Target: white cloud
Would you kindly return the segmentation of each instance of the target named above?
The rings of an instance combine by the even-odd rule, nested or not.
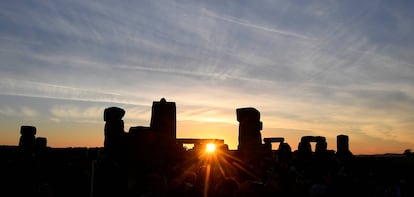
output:
[[[62,105],[60,106],[53,106],[50,110],[51,114],[57,119],[72,120],[80,121],[78,120],[101,120],[103,116],[104,107],[93,107],[81,108],[80,106],[70,105]]]
[[[279,34],[279,35],[293,37],[308,40],[306,39],[310,39],[309,37],[296,33],[283,30],[275,29],[276,28],[271,28],[255,24],[246,21],[242,21],[236,18],[228,16],[223,16],[213,12],[209,10],[204,8],[201,12],[210,17],[211,17],[233,23],[241,25],[259,30]]]
[[[314,2],[299,6],[292,2],[221,2],[205,2],[139,1],[126,5],[120,2],[99,2],[82,1],[38,3],[35,7],[15,2],[0,5],[0,13],[6,20],[0,22],[5,28],[1,33],[0,95],[10,95],[32,98],[51,98],[63,103],[50,108],[51,121],[101,121],[104,106],[96,107],[105,102],[126,107],[128,124],[133,124],[134,120],[144,124],[150,117],[151,101],[164,97],[177,103],[178,119],[208,122],[231,122],[235,120],[234,110],[238,107],[252,106],[257,108],[263,113],[266,125],[302,130],[333,129],[366,130],[367,135],[379,137],[393,136],[396,140],[408,135],[398,124],[410,125],[412,118],[414,91],[414,63],[410,53],[413,49],[410,9],[401,9],[399,3],[385,3],[393,6],[381,6],[386,2],[362,3],[357,7],[347,2],[332,2],[325,4]],[[5,106],[0,109],[1,116],[40,117],[41,113],[33,105]],[[86,101],[94,106],[65,105],[71,101]],[[394,27],[398,27],[398,32],[388,32]]]
[[[8,106],[7,106],[0,108],[0,114],[3,116],[14,116],[18,114],[16,110]]]
[[[39,115],[39,112],[31,107],[27,106],[15,107],[14,105],[13,107],[9,106],[4,106],[0,108],[0,113],[2,116],[11,117],[12,117],[31,118],[36,117]]]
[[[30,117],[34,117],[38,115],[38,112],[35,110],[29,107],[23,107],[22,106],[21,111],[23,115],[23,116]]]
[[[140,102],[143,98],[126,97],[117,93],[110,91],[112,90],[103,91],[91,89],[80,87],[74,87],[38,82],[20,80],[16,80],[8,78],[0,79],[0,95],[24,96],[25,97],[48,98],[56,99],[84,101],[99,102],[120,103],[140,105],[140,104],[147,105],[147,103]]]

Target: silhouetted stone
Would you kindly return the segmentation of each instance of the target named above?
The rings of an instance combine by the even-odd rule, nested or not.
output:
[[[149,162],[150,158],[158,156],[158,154],[156,155],[150,153],[155,151],[154,150],[158,148],[158,139],[156,133],[149,127],[140,126],[136,126],[134,127],[130,127],[128,134],[129,147],[128,150],[130,152],[129,157],[130,162],[136,163],[132,165],[140,165],[142,166],[145,162],[145,164]]]
[[[122,158],[124,154],[125,148],[124,123],[122,119],[126,111],[122,109],[117,107],[109,107],[111,108],[106,108],[104,112],[104,120],[106,121],[105,125],[104,134],[105,132],[104,148],[107,154],[109,154],[113,159],[117,157],[117,160]]]
[[[159,102],[155,101],[153,102],[152,109],[152,113],[150,126],[153,130],[159,134],[161,139],[161,143],[164,143],[168,145],[171,145],[175,143],[176,135],[176,107],[175,102],[167,102],[163,97]]]
[[[36,135],[36,127],[32,126],[28,126],[22,125],[20,131],[21,135],[25,135],[32,136]]]
[[[315,152],[318,153],[323,153],[327,152],[327,145],[326,141],[319,141],[316,143]]]
[[[135,127],[130,127],[128,133],[131,135],[139,135],[143,133],[150,132],[152,132],[152,129],[150,127],[142,126],[133,126]]]
[[[353,158],[353,154],[352,153],[349,149],[349,137],[346,135],[337,135],[337,150],[336,155],[338,159],[341,163],[346,162],[352,159]]]
[[[105,128],[106,132],[105,135],[108,136],[116,136],[120,135],[124,133],[124,124],[123,120],[115,120],[117,121],[113,121],[109,122],[109,121],[105,124]]]
[[[98,161],[97,169],[96,170],[94,196],[124,196],[127,189],[127,165],[125,164],[128,144],[127,145],[126,135],[124,129],[124,122],[122,119],[125,114],[125,110],[117,107],[109,107],[104,110],[104,117],[105,125],[104,132],[105,136],[104,145],[104,150],[108,157]]]
[[[162,99],[158,102],[154,102],[151,126],[138,126],[129,128],[129,132],[125,134],[123,118],[125,110],[115,107],[106,108],[103,115],[105,122],[105,154],[101,154],[101,148],[48,148],[46,138],[36,136],[36,128],[32,126],[21,126],[19,146],[0,146],[0,186],[3,196],[98,196],[204,196],[232,196],[236,190],[236,195],[245,196],[376,196],[413,196],[414,159],[412,151],[408,149],[402,154],[368,155],[353,155],[349,149],[349,137],[345,135],[337,135],[337,154],[327,149],[327,140],[321,136],[303,136],[296,152],[293,155],[290,146],[281,138],[264,138],[262,144],[260,132],[262,128],[259,112],[253,108],[245,108],[237,109],[237,119],[240,123],[239,128],[239,150],[230,150],[223,140],[215,139],[176,139],[175,104]],[[205,143],[216,143],[216,154],[205,154]],[[226,182],[228,177],[241,182],[239,191],[233,181]],[[280,142],[278,150],[271,150],[272,142]],[[183,148],[183,144],[194,144],[194,148],[187,150]],[[316,144],[314,154],[311,145]],[[171,155],[179,158],[173,161]],[[174,144],[181,148],[174,148]],[[188,177],[185,173],[192,174]]]
[[[266,151],[270,151],[268,152],[272,151],[272,143],[280,143],[279,146],[280,148],[280,145],[284,142],[284,138],[282,137],[273,137],[269,138],[264,138],[263,140],[265,143],[264,148],[265,146]]]
[[[21,136],[19,142],[19,146],[24,153],[33,153],[35,146],[35,141],[36,127],[32,126],[21,126],[21,131],[20,129]]]
[[[260,146],[262,143],[261,133],[262,127],[262,123],[260,120],[260,112],[254,108],[240,108],[236,110],[237,118],[239,122],[239,148],[243,149],[244,147],[249,148],[254,148]]]
[[[277,153],[278,157],[278,161],[280,164],[285,163],[289,164],[291,162],[292,158],[292,152],[291,148],[289,144],[284,142],[281,142],[279,145],[278,151]]]
[[[37,137],[35,140],[35,146],[36,150],[40,151],[46,149],[47,147],[47,138],[43,137]]]
[[[337,138],[337,152],[341,153],[344,152],[349,152],[349,137],[346,135],[338,135]]]
[[[299,141],[298,149],[298,153],[301,155],[308,155],[312,153],[312,150],[311,145],[309,141],[301,141],[300,143]]]
[[[243,159],[247,162],[253,162],[257,161],[260,156],[259,153],[261,153],[262,141],[261,133],[262,127],[262,123],[260,120],[260,113],[257,109],[253,108],[236,108],[237,121],[239,122],[239,142],[238,149]]]
[[[109,121],[114,121],[121,120],[125,114],[125,110],[121,108],[115,107],[108,107],[110,108],[106,108],[104,112],[104,121],[108,122]]]
[[[326,138],[322,136],[302,136],[301,139],[302,142],[326,142]]]

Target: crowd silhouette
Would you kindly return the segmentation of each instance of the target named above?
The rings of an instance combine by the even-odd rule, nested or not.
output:
[[[259,111],[252,107],[235,109],[239,127],[239,144],[237,150],[230,150],[222,139],[176,139],[176,103],[162,100],[153,102],[151,122],[149,126],[134,126],[125,131],[123,119],[126,110],[116,107],[110,107],[105,109],[103,118],[105,122],[104,132],[105,138],[103,148],[49,148],[45,137],[36,137],[36,128],[32,126],[21,126],[18,146],[0,146],[1,196],[81,196],[98,197],[102,196],[155,197],[167,196],[200,197],[288,196],[306,197],[347,196],[397,197],[414,196],[413,180],[414,170],[414,157],[410,150],[398,155],[366,156],[353,155],[349,148],[349,136],[341,134],[337,135],[337,150],[328,150],[325,136],[303,136],[298,145],[298,150],[292,150],[289,144],[285,142],[283,137],[261,138],[262,124]],[[206,146],[211,143],[216,145],[215,151],[206,151]],[[272,143],[279,143],[278,150],[272,150]],[[193,148],[185,148],[183,144],[192,144]],[[315,144],[314,151],[311,144]]]

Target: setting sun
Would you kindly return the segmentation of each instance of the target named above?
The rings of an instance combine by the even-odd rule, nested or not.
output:
[[[206,146],[206,152],[211,153],[215,152],[216,148],[216,145],[212,143],[208,143]]]

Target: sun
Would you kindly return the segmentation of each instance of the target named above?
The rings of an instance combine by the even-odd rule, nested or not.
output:
[[[216,149],[216,145],[212,143],[208,143],[206,146],[206,152],[209,153],[214,153]]]

